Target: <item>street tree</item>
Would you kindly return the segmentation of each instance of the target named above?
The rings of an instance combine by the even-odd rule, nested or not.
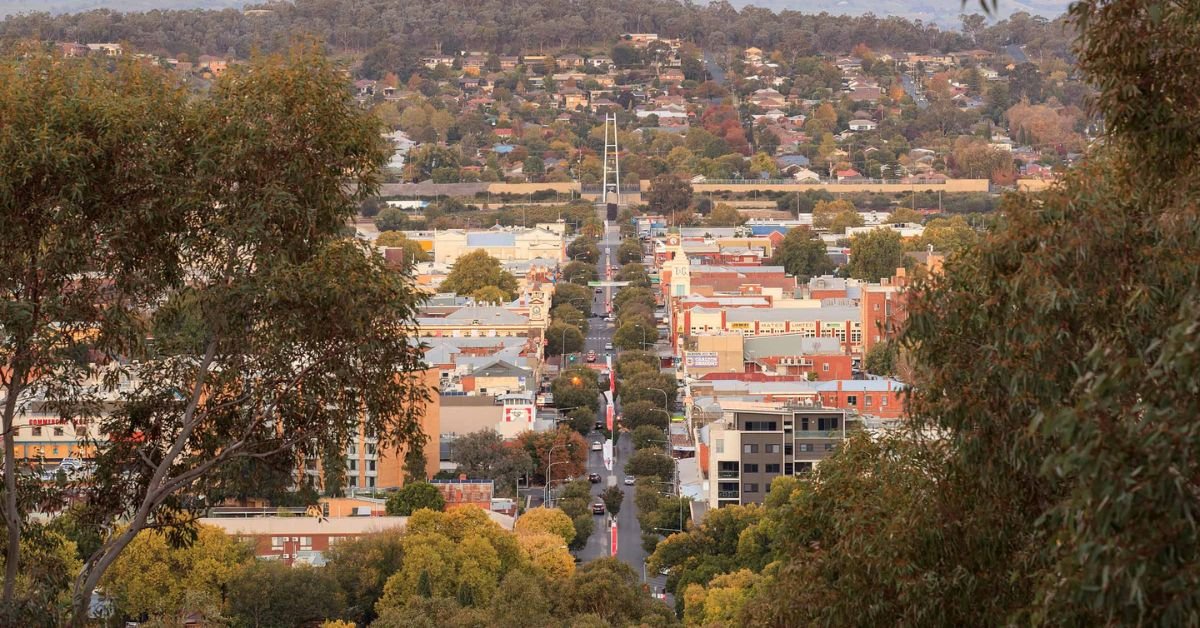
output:
[[[596,418],[596,414],[595,410],[589,407],[581,407],[570,410],[567,414],[571,427],[582,435],[585,436],[592,431]]]
[[[651,179],[651,188],[646,197],[646,201],[652,212],[669,214],[687,209],[691,205],[692,197],[692,188],[689,182],[674,174],[663,174]]]
[[[552,308],[550,314],[553,321],[560,322],[574,326],[584,333],[588,332],[589,326],[588,318],[585,313],[576,308],[574,304],[564,303]]]
[[[546,328],[547,355],[560,355],[582,351],[584,347],[584,335],[580,328],[568,323],[555,321]]]
[[[649,449],[644,449],[633,452],[625,466],[625,473],[640,477],[655,477],[662,481],[670,481],[674,476],[675,461],[660,450]]]
[[[622,397],[623,402],[621,415],[623,426],[634,431],[642,427],[650,427],[656,430],[657,440],[664,440],[663,432],[669,424],[668,410],[662,406],[662,396],[658,394],[657,401],[648,398],[630,401]],[[635,448],[641,449],[637,445],[635,440]]]
[[[828,256],[825,244],[815,232],[807,227],[802,226],[790,229],[774,253],[771,264],[783,266],[787,273],[800,278],[805,278],[827,274],[833,270],[833,265]]]
[[[634,287],[649,288],[651,285],[650,277],[645,268],[641,263],[636,262],[623,265],[614,277],[615,280],[620,281],[629,282],[629,287]]]
[[[571,242],[566,249],[566,255],[568,259],[582,261],[592,264],[598,263],[600,255],[599,247],[595,239],[587,236],[581,235]]]
[[[588,282],[598,280],[599,276],[595,264],[581,261],[571,261],[562,267],[562,279],[567,282],[582,286],[586,286]]]
[[[499,261],[493,257],[484,249],[479,249],[458,257],[439,289],[446,292],[453,292],[460,295],[470,295],[483,288],[490,286],[500,288],[509,300],[515,298],[518,288],[516,278],[502,267]]]
[[[590,316],[592,312],[592,299],[593,293],[586,287],[571,283],[558,282],[555,286],[554,294],[552,300],[552,306],[555,308],[565,304],[575,308],[582,312],[586,316]]]
[[[472,478],[486,478],[494,481],[497,493],[506,494],[514,490],[519,478],[533,472],[533,463],[527,451],[515,442],[506,441],[499,433],[491,429],[484,429],[457,437],[453,442],[451,459],[457,466],[457,472]]]
[[[714,227],[732,227],[741,225],[746,222],[746,218],[736,209],[730,205],[723,203],[718,203],[710,213],[707,219],[707,224]]]
[[[623,490],[618,486],[614,485],[607,488],[601,493],[601,497],[605,505],[608,512],[615,516],[619,514],[624,496]]]
[[[638,349],[645,350],[654,346],[658,339],[657,328],[644,318],[641,322],[630,322],[621,325],[613,335],[613,345],[620,349]]]
[[[622,264],[637,263],[642,261],[643,257],[642,247],[638,240],[632,238],[623,240],[617,251],[617,255],[618,263]]]
[[[386,507],[387,514],[391,516],[409,516],[419,509],[427,509],[435,511],[444,510],[446,503],[441,493],[434,485],[427,482],[410,482],[387,498]]]
[[[500,287],[489,285],[477,289],[469,295],[474,299],[477,304],[483,304],[500,305],[509,302],[511,299],[508,293]]]
[[[584,473],[589,450],[587,441],[575,431],[564,425],[551,432],[524,432],[518,436],[518,441],[529,453],[534,465],[534,474],[545,482],[548,470],[554,483],[566,478],[579,476]]]
[[[631,439],[632,444],[635,450],[650,448],[662,448],[665,437],[665,433],[662,428],[651,424],[643,424],[632,428]],[[664,413],[654,413],[663,417],[664,424],[666,420]],[[624,411],[624,416],[628,414],[627,406]],[[639,403],[650,403],[648,402],[636,402]]]
[[[851,277],[865,281],[878,282],[881,278],[893,276],[897,268],[903,266],[904,254],[900,233],[890,229],[880,228],[869,232],[855,235],[851,240],[851,249],[849,267]]]

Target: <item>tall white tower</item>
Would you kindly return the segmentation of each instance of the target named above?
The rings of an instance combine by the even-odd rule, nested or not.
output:
[[[619,151],[617,137],[618,126],[615,113],[607,113],[605,121],[605,135],[602,195],[601,202],[605,204],[609,203],[610,185],[615,204],[620,205],[620,182]],[[610,172],[613,176],[610,183]]]

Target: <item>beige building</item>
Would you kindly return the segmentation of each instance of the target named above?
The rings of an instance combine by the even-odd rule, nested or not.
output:
[[[434,264],[451,265],[461,256],[483,248],[493,257],[502,262],[532,261],[540,258],[565,262],[565,250],[567,243],[565,232],[565,223],[540,223],[531,228],[497,226],[487,230],[464,230],[458,229],[427,231],[407,231],[403,234],[409,239],[417,242],[426,250],[432,253]]]

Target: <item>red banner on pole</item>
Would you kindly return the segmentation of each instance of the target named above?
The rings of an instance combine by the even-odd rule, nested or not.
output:
[[[610,556],[617,556],[618,550],[618,530],[615,518],[612,521],[610,529]]]
[[[614,428],[614,409],[612,404],[606,405],[606,423],[608,431],[612,432]]]

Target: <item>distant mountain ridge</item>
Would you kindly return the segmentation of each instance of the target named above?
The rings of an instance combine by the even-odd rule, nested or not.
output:
[[[823,13],[853,15],[872,13],[877,16],[895,16],[935,23],[942,26],[958,27],[960,13],[982,13],[977,0],[969,0],[965,6],[954,0],[730,0],[731,4],[739,9],[752,5],[776,11],[793,10],[805,13]],[[234,0],[0,0],[0,16],[37,11],[55,14],[83,12],[103,8],[127,12],[160,9],[212,9],[239,8],[262,1]],[[1065,12],[1071,0],[1003,0],[999,5],[1000,18],[1022,11],[1052,19]]]
[[[52,14],[75,13],[90,11],[96,9],[110,9],[125,12],[140,12],[153,10],[200,9],[218,10],[228,8],[240,8],[249,3],[245,0],[0,0],[0,16],[33,12],[47,12]]]
[[[729,0],[731,5],[739,9],[751,5],[776,11],[789,10],[817,14],[824,12],[831,14],[860,15],[871,13],[879,17],[894,16],[952,27],[960,26],[959,14],[984,13],[977,0],[967,0],[966,4],[961,4],[956,0]],[[1066,12],[1071,0],[1001,0],[998,7],[1000,18],[1005,18],[1014,13],[1024,12],[1052,19]]]

